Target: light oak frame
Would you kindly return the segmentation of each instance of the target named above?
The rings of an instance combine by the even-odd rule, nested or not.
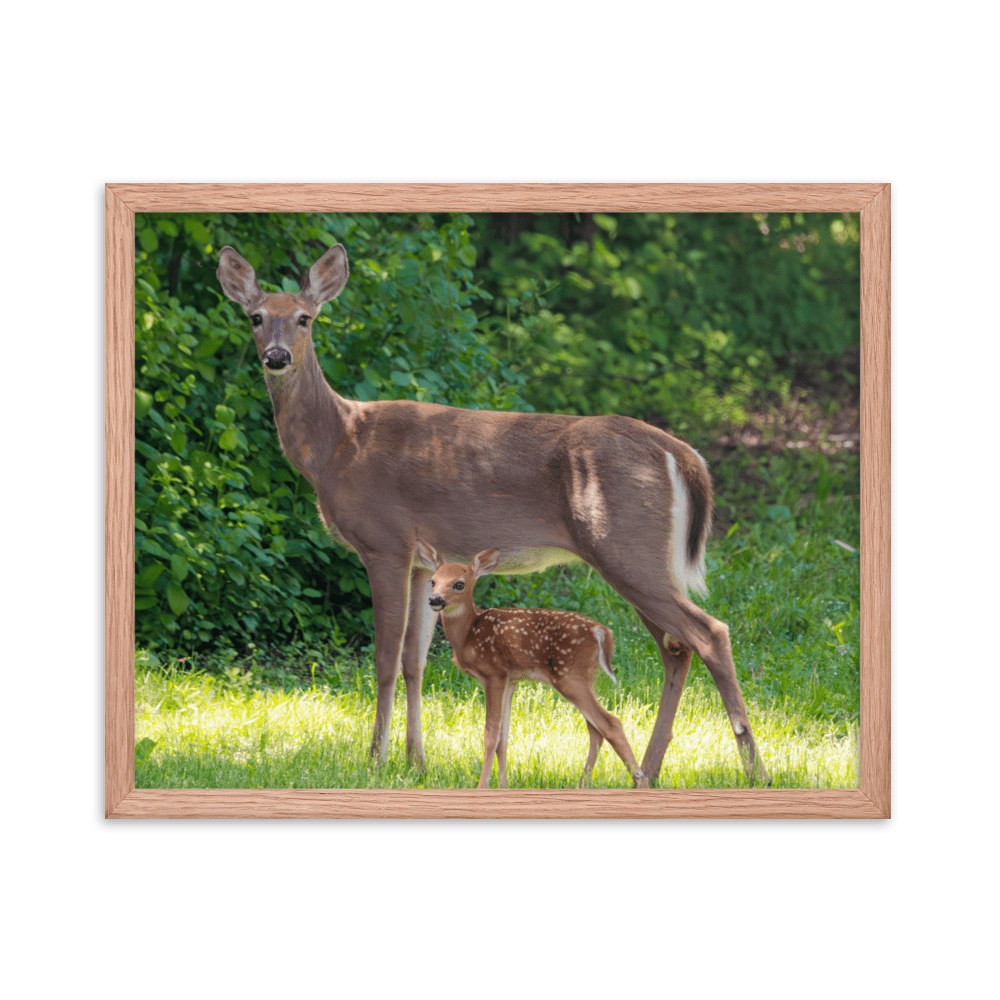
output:
[[[105,816],[113,818],[390,818],[811,818],[888,818],[890,808],[890,185],[868,184],[106,184],[105,633]],[[474,789],[372,790],[314,789],[229,790],[223,789],[160,790],[134,788],[134,218],[135,212],[225,212],[475,211],[732,212],[860,212],[861,225],[861,532],[859,789],[698,789],[512,790],[484,795]]]

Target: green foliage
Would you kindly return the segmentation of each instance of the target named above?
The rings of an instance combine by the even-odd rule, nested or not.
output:
[[[215,276],[218,248],[232,244],[255,266],[264,289],[298,291],[297,277],[329,246],[339,241],[350,247],[352,278],[339,299],[325,306],[314,325],[314,341],[326,377],[347,398],[412,398],[475,408],[525,408],[519,380],[490,355],[479,328],[475,305],[486,296],[473,283],[474,252],[465,215],[436,220],[428,216],[148,215],[136,219],[136,625],[139,644],[191,651],[204,646],[243,646],[255,639],[310,642],[366,628],[372,622],[367,578],[357,558],[335,549],[318,519],[311,489],[281,455],[269,401],[243,311],[221,295]]]
[[[801,215],[634,214],[587,216],[545,215],[477,218],[476,241],[482,263],[476,274],[493,296],[491,320],[485,324],[497,355],[527,379],[527,397],[537,409],[585,413],[620,412],[648,419],[699,440],[721,423],[742,424],[750,402],[764,390],[787,397],[789,377],[775,361],[792,353],[835,357],[859,340],[859,236],[857,216]]]

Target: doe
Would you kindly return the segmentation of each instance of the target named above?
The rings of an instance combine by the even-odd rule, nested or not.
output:
[[[479,609],[473,602],[473,587],[477,578],[493,571],[501,560],[498,548],[481,552],[467,565],[443,562],[434,548],[418,539],[416,545],[419,558],[432,573],[429,607],[440,614],[445,634],[453,649],[455,665],[484,685],[486,709],[483,767],[477,788],[489,788],[495,755],[498,764],[499,788],[507,788],[506,759],[512,698],[518,682],[526,678],[547,683],[578,708],[586,722],[591,744],[580,782],[581,788],[590,776],[603,740],[607,739],[626,766],[636,787],[648,787],[648,782],[637,763],[620,721],[597,701],[593,686],[598,667],[615,681],[611,666],[614,644],[611,629],[581,614],[553,609]]]
[[[689,600],[689,591],[704,593],[705,548],[711,525],[712,485],[706,464],[690,446],[657,428],[626,417],[481,411],[408,400],[357,401],[344,398],[326,382],[313,344],[311,327],[323,304],[336,298],[349,280],[348,254],[339,243],[325,252],[303,275],[299,294],[263,292],[252,266],[231,247],[222,247],[217,274],[224,293],[246,310],[272,405],[282,451],[315,491],[320,516],[333,537],[356,552],[368,574],[373,600],[377,699],[370,754],[383,761],[387,755],[391,714],[400,671],[406,686],[406,744],[408,754],[422,764],[421,687],[435,617],[425,598],[428,571],[414,553],[417,536],[432,544],[451,561],[464,562],[491,544],[502,550],[500,573],[530,573],[558,563],[584,561],[631,604],[656,643],[666,672],[657,717],[640,768],[651,782],[658,777],[693,653],[700,655],[718,688],[748,777],[765,785],[769,779],[754,739],[738,680],[727,627]]]

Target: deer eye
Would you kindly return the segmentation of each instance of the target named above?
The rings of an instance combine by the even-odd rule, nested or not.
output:
[[[251,317],[251,322],[252,326],[256,327],[262,324],[262,318],[260,314],[253,314]]]
[[[301,315],[298,321],[298,325],[302,327],[308,326],[309,318],[311,318],[307,315]]]
[[[464,581],[460,580],[454,583],[453,590],[460,591],[464,589],[465,585]]]

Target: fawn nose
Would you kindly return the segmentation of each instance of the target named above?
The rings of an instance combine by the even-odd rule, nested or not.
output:
[[[282,347],[275,346],[267,349],[264,353],[263,358],[263,362],[265,366],[273,370],[280,370],[291,364],[291,356],[289,351]]]
[[[438,595],[432,595],[429,600],[430,607],[435,610],[439,610],[444,607],[445,603],[444,599]]]

